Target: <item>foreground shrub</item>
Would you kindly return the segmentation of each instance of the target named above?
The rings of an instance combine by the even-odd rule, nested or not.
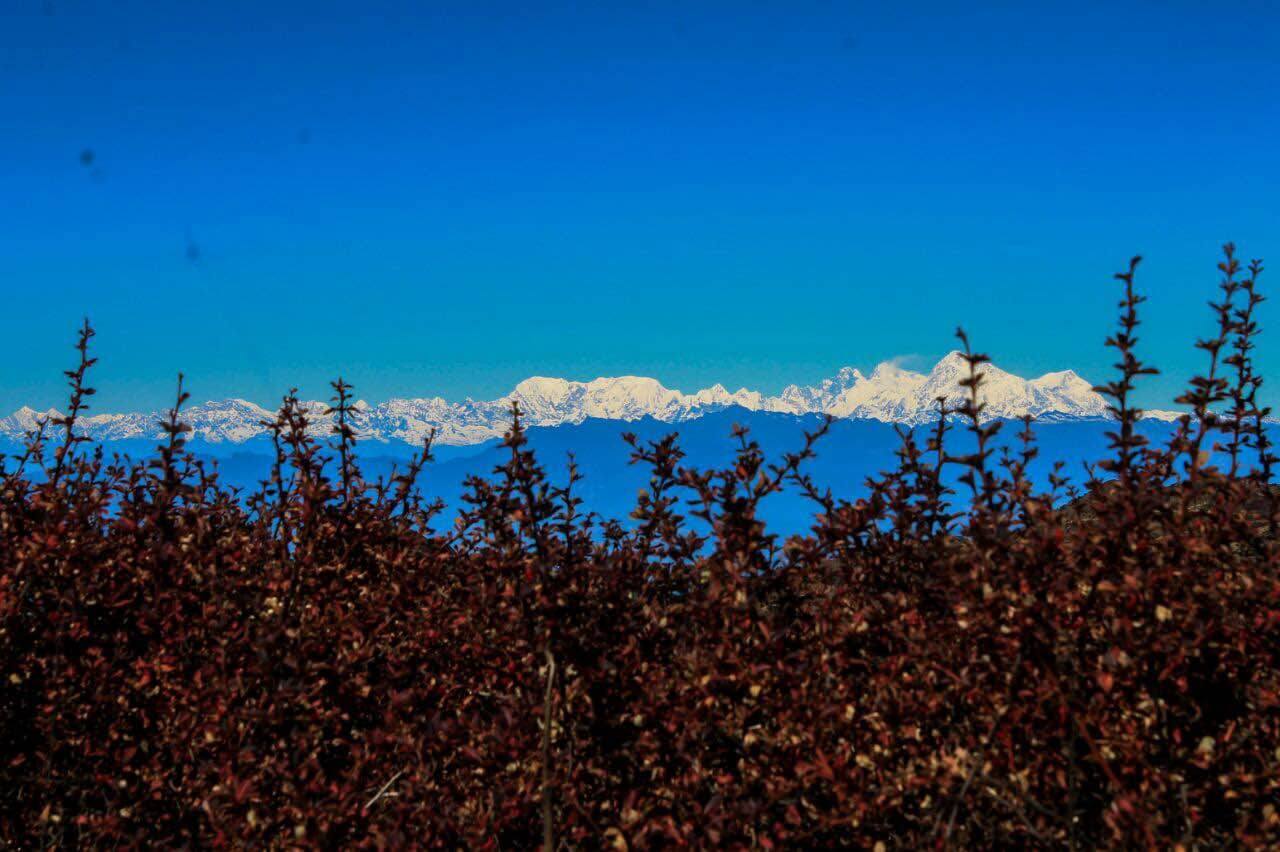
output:
[[[350,386],[335,382],[332,447],[319,447],[293,393],[272,425],[278,463],[256,494],[235,494],[185,449],[181,389],[155,457],[136,464],[81,445],[74,423],[90,398],[87,324],[68,415],[33,434],[22,458],[5,460],[0,487],[0,841],[13,846],[520,847],[920,847],[1280,846],[1280,597],[1271,455],[1252,357],[1258,264],[1242,271],[1227,247],[1215,337],[1199,342],[1211,364],[1181,400],[1190,409],[1168,447],[1145,446],[1129,396],[1140,377],[1133,267],[1123,274],[1117,379],[1098,389],[1112,400],[1113,450],[1079,493],[1055,473],[1052,493],[1034,493],[1025,474],[1036,454],[1029,422],[1020,453],[996,456],[981,402],[982,356],[965,348],[970,369],[959,405],[940,400],[940,419],[926,437],[904,430],[898,465],[853,503],[818,490],[803,472],[821,437],[772,464],[744,432],[732,467],[690,470],[674,437],[631,449],[653,473],[628,525],[582,513],[574,485],[548,483],[515,415],[506,465],[469,484],[468,507],[451,527],[417,489],[431,448],[389,481],[364,482],[347,420]],[[817,509],[812,534],[780,543],[756,517],[760,500],[784,486],[804,489]],[[952,456],[947,436],[969,430],[977,451]],[[947,487],[957,469],[966,494]]]

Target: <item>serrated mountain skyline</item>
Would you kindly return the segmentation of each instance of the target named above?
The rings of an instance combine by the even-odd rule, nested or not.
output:
[[[367,441],[419,443],[434,429],[439,444],[466,446],[501,437],[511,423],[511,404],[517,402],[527,425],[544,427],[580,423],[590,418],[631,421],[647,417],[675,424],[729,408],[798,415],[815,414],[916,425],[936,419],[939,396],[956,405],[965,393],[959,382],[968,372],[961,353],[953,350],[926,373],[913,372],[886,361],[868,375],[848,366],[815,386],[790,385],[773,397],[743,387],[732,393],[719,383],[691,394],[665,387],[657,379],[635,376],[603,377],[585,382],[535,376],[521,382],[508,394],[493,400],[451,402],[441,398],[394,398],[373,406],[359,401],[351,421],[359,440]],[[1068,369],[1027,380],[986,363],[981,391],[989,418],[1017,418],[1029,414],[1040,420],[1104,419],[1108,406],[1090,382]],[[188,407],[181,418],[192,427],[194,437],[208,442],[238,444],[267,434],[274,412],[244,399],[227,399]],[[159,437],[163,412],[89,414],[79,421],[84,434],[95,441]],[[17,440],[36,427],[41,418],[62,416],[54,409],[42,413],[26,406],[0,420],[0,435]],[[304,402],[316,434],[328,434],[331,426],[325,401]],[[1172,420],[1174,412],[1147,411],[1149,417]]]

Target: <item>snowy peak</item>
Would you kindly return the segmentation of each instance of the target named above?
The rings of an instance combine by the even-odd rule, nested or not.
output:
[[[652,378],[624,376],[611,378],[599,378],[587,383],[537,377],[522,381],[512,393],[501,401],[518,403],[528,422],[534,425],[554,425],[580,422],[589,417],[606,419],[631,420],[641,417],[670,415],[683,402],[683,394],[668,389]]]
[[[1082,378],[1072,370],[1047,373],[1031,382],[1035,387],[1048,391],[1058,391],[1080,395],[1092,392],[1093,387],[1091,383]]]
[[[439,397],[392,399],[372,406],[362,400],[353,405],[349,422],[360,440],[420,442],[434,431],[438,443],[460,445],[480,443],[503,435],[510,425],[512,404],[517,402],[527,425],[548,426],[577,423],[592,418],[627,421],[648,417],[675,424],[731,407],[800,415],[817,413],[847,418],[918,424],[935,420],[939,396],[955,407],[968,395],[959,382],[970,373],[963,352],[952,351],[938,361],[928,373],[913,372],[892,361],[878,364],[869,376],[849,366],[814,386],[790,385],[775,397],[742,387],[733,393],[719,383],[690,394],[668,388],[654,378],[635,376],[604,377],[585,382],[537,376],[522,381],[508,394],[493,400],[450,402]],[[1029,414],[1040,419],[1106,418],[1107,406],[1089,382],[1069,369],[1026,380],[987,363],[977,369],[983,376],[979,391],[989,417],[1014,418]],[[199,440],[238,443],[265,436],[275,413],[243,398],[204,402],[183,411],[183,418]],[[80,419],[80,427],[89,437],[100,440],[159,437],[163,412],[98,414]],[[56,410],[41,414],[26,406],[0,421],[0,435],[19,441],[43,416],[58,417]],[[330,435],[333,418],[325,401],[302,402],[315,436]]]
[[[263,423],[275,421],[275,414],[249,401],[238,399],[221,401],[210,401],[191,409],[184,418],[202,438],[209,441],[239,443],[264,433],[267,428]]]
[[[24,405],[12,414],[0,419],[0,435],[20,437],[37,430],[42,421],[47,421],[46,429],[51,428],[54,420],[63,416],[60,412],[55,409],[51,408],[44,412],[40,412],[28,406]]]

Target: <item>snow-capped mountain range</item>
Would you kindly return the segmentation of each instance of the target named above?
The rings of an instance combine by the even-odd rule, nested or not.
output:
[[[437,444],[472,445],[502,436],[511,423],[511,404],[517,402],[528,426],[551,426],[580,423],[589,418],[628,421],[649,417],[674,424],[735,406],[749,410],[801,415],[814,413],[915,425],[935,420],[939,396],[957,404],[966,392],[958,383],[969,371],[960,352],[951,352],[924,375],[883,362],[869,376],[849,367],[815,386],[790,385],[775,397],[744,388],[732,393],[718,384],[690,395],[667,388],[653,378],[624,376],[581,382],[535,376],[519,383],[511,393],[496,400],[449,402],[441,398],[392,399],[374,406],[358,402],[351,422],[360,440],[421,442],[434,428]],[[1102,419],[1108,415],[1106,403],[1087,380],[1068,370],[1026,380],[986,363],[982,391],[988,417],[1015,418],[1030,414],[1040,420]],[[192,427],[195,437],[211,443],[241,443],[266,434],[275,413],[251,402],[234,398],[185,408],[181,419]],[[162,413],[90,414],[79,421],[86,436],[97,441],[159,437]],[[39,412],[26,406],[0,421],[0,436],[17,440],[36,427],[41,418],[62,416],[56,411]],[[307,408],[316,433],[328,434],[331,427],[324,402],[307,402]],[[1173,419],[1176,413],[1147,411],[1148,418]]]

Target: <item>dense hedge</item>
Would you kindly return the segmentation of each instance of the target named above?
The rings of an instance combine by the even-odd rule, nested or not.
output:
[[[1211,365],[1182,398],[1190,411],[1169,447],[1144,446],[1128,396],[1147,368],[1136,358],[1134,270],[1123,273],[1117,379],[1102,388],[1114,403],[1114,453],[1070,512],[1053,508],[1078,493],[1056,476],[1054,493],[1034,494],[1023,472],[1035,451],[1029,423],[1022,453],[996,457],[979,403],[983,355],[969,354],[968,400],[920,435],[904,431],[898,466],[852,503],[814,489],[803,470],[813,444],[771,464],[744,433],[735,465],[723,470],[687,470],[675,438],[632,449],[653,476],[627,525],[580,514],[573,484],[548,484],[517,423],[507,438],[510,460],[488,479],[471,481],[468,508],[453,526],[419,496],[416,480],[430,453],[391,481],[363,482],[346,422],[350,387],[337,382],[332,447],[318,447],[292,394],[273,425],[279,463],[257,494],[233,494],[184,450],[179,395],[162,448],[145,464],[109,459],[77,440],[74,424],[89,398],[86,326],[69,415],[33,436],[24,458],[5,460],[0,495],[0,843],[17,847],[130,845],[649,848],[667,846],[928,848],[1280,846],[1280,591],[1274,528],[1280,515],[1251,356],[1258,265],[1242,271],[1227,251],[1216,335],[1199,343]],[[808,491],[817,512],[811,536],[778,542],[755,517],[758,501],[784,484]],[[976,435],[977,453],[949,456],[947,434],[961,428]],[[943,475],[961,468],[968,493],[950,493]],[[692,533],[684,515],[709,523],[710,537]]]

